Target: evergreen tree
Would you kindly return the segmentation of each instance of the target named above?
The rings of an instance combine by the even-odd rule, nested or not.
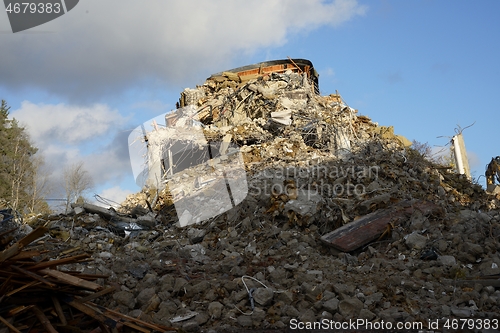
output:
[[[13,209],[24,212],[31,199],[30,189],[33,183],[36,172],[35,166],[32,162],[34,156],[37,150],[30,142],[29,137],[25,129],[18,124],[17,120],[13,119],[9,119],[9,112],[10,108],[3,99],[0,105],[0,198],[7,202]]]
[[[0,198],[8,201],[11,191],[10,175],[8,164],[9,166],[8,147],[9,135],[8,131],[9,123],[8,119],[9,111],[10,107],[8,107],[6,101],[2,99],[0,107]]]

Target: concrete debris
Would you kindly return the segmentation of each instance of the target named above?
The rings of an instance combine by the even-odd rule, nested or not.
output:
[[[406,246],[410,249],[415,250],[421,250],[425,248],[428,238],[420,234],[417,232],[413,232],[404,238]]]
[[[497,197],[486,192],[467,178],[426,159],[403,138],[394,134],[394,128],[379,126],[346,104],[338,92],[328,96],[319,96],[312,66],[307,70],[291,60],[280,63],[275,72],[265,66],[227,71],[210,77],[203,85],[182,92],[178,110],[166,116],[166,126],[147,132],[149,175],[159,172],[141,192],[128,197],[116,212],[83,206],[66,215],[43,216],[30,221],[32,228],[45,224],[54,242],[58,239],[88,252],[95,259],[83,269],[86,274],[107,274],[106,282],[118,288],[119,292],[100,299],[100,304],[143,321],[193,332],[228,332],[236,330],[286,329],[293,320],[321,321],[324,317],[338,322],[361,318],[371,322],[422,322],[424,330],[432,330],[428,323],[443,318],[497,318],[500,301],[500,205]],[[342,232],[350,242],[340,242]]]

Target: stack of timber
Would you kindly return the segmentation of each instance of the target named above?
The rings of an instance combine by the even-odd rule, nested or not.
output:
[[[90,261],[90,257],[87,253],[83,253],[77,248],[64,251],[58,254],[48,250],[46,245],[52,241],[47,235],[48,230],[43,225],[9,246],[6,240],[13,240],[17,227],[0,233],[0,239],[4,240],[0,245],[0,333],[9,332],[156,332],[176,331],[176,329],[151,324],[98,305],[91,301],[114,291],[115,287],[104,287],[95,281],[107,278],[107,276],[92,274],[83,274],[77,271],[59,269],[60,267]]]

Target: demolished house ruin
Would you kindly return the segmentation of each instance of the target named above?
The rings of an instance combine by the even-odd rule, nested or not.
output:
[[[329,160],[346,158],[369,138],[357,135],[380,135],[385,138],[395,139],[396,144],[407,148],[412,144],[405,137],[394,135],[392,127],[386,128],[372,124],[368,118],[360,118],[367,124],[359,128],[357,112],[346,104],[338,93],[326,97],[320,96],[318,75],[310,61],[302,59],[290,59],[263,63],[238,68],[212,75],[204,84],[194,89],[186,88],[181,94],[177,110],[165,116],[165,124],[154,123],[153,130],[148,132],[141,128],[147,150],[147,158],[143,172],[138,172],[139,184],[162,190],[167,186],[177,210],[181,226],[197,223],[224,212],[243,201],[248,193],[247,172],[252,173],[266,166],[266,159],[277,159],[286,162],[286,166],[313,167]],[[271,156],[262,156],[265,151],[268,146],[274,147],[270,151]],[[276,163],[277,167],[285,167],[284,163]],[[132,146],[138,138],[132,136]],[[300,189],[301,195],[310,195]]]
[[[64,303],[60,312],[52,303],[36,303],[49,323],[62,328],[84,318],[68,314],[75,304],[95,316],[80,326],[82,332],[107,326],[120,330],[123,325],[144,332],[176,330],[187,332],[251,332],[260,328],[275,332],[290,332],[301,323],[327,322],[331,324],[362,320],[359,330],[381,327],[391,330],[399,323],[416,323],[413,331],[442,331],[450,320],[479,319],[495,324],[500,304],[500,222],[499,197],[487,194],[481,187],[448,167],[429,161],[391,127],[380,126],[348,105],[338,92],[322,97],[318,77],[310,60],[288,59],[242,67],[212,75],[202,85],[182,91],[177,110],[137,129],[129,139],[134,176],[144,190],[128,197],[116,210],[86,204],[74,206],[71,214],[34,217],[28,224],[34,228],[45,225],[51,238],[35,242],[38,251],[61,240],[69,249],[70,267],[61,264],[60,270],[81,278],[93,278],[102,291],[74,291],[73,304]],[[14,245],[8,245],[0,254],[0,281],[10,281],[0,290],[13,294],[23,285],[15,266],[37,274],[51,283],[55,281],[37,268],[49,259],[35,256],[28,265],[4,254]],[[0,315],[14,327],[40,326],[35,316],[17,315],[10,297],[0,297]],[[73,262],[83,252],[91,256],[92,262]],[[23,243],[15,237],[1,244]],[[67,290],[58,286],[59,295]],[[339,332],[337,326],[326,327]]]

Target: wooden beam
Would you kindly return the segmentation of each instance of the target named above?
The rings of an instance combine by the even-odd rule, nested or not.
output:
[[[19,315],[31,309],[35,305],[30,305],[28,306],[19,306],[10,310],[7,312],[7,316],[12,317]]]
[[[28,245],[35,240],[43,236],[48,230],[47,228],[43,227],[39,227],[30,233],[14,244],[10,247],[1,252],[0,253],[0,263],[18,254],[24,247]]]
[[[116,321],[110,318],[105,317],[102,313],[98,312],[86,304],[78,302],[78,301],[70,297],[61,300],[64,302],[78,310],[84,313],[102,323],[112,328],[116,327],[117,323]]]
[[[20,260],[32,258],[39,255],[49,252],[48,250],[41,251],[35,250],[27,251],[27,250],[21,252],[15,256],[10,258],[9,260],[13,261],[17,261],[16,262]]]
[[[34,230],[29,234],[17,242],[21,245],[21,248],[23,248],[44,235],[48,232],[48,229],[42,226]]]
[[[110,287],[105,289],[87,296],[78,299],[76,300],[82,303],[89,301],[102,296],[111,292],[115,291],[117,289],[114,287]]]
[[[67,321],[64,314],[61,306],[59,301],[57,297],[53,296],[51,296],[52,301],[54,305],[55,310],[61,322],[62,326],[67,326]]]
[[[0,288],[0,295],[2,295],[2,297],[3,297],[9,285],[9,283],[12,278],[13,277],[9,275],[5,281]],[[1,299],[0,297],[0,301],[1,303]]]
[[[33,281],[31,282],[26,284],[18,288],[7,293],[6,296],[10,297],[11,296],[18,292],[30,287],[42,284],[38,281]]]
[[[17,333],[21,333],[22,332],[17,329],[5,319],[1,316],[0,317],[0,321],[5,325],[13,332]]]
[[[40,276],[37,274],[26,270],[20,267],[14,266],[16,265],[11,265],[10,267],[19,272],[32,278],[45,284],[49,286],[49,287],[56,288],[57,286],[56,284],[52,283],[41,276]]]
[[[415,210],[419,210],[425,215],[440,212],[440,208],[436,205],[430,202],[424,201],[418,201],[416,202],[402,202],[390,208],[378,210],[372,213],[366,215],[352,222],[346,224],[321,237],[322,242],[344,252],[351,252],[379,238],[390,225],[397,225],[408,216],[412,214]]]
[[[86,254],[82,254],[71,257],[64,258],[56,260],[47,261],[28,267],[28,269],[32,271],[34,270],[38,270],[46,268],[54,267],[60,265],[61,265],[78,262],[82,259],[85,259],[90,257],[89,255],[85,253]]]
[[[47,332],[52,333],[58,333],[52,325],[49,320],[41,310],[36,306],[35,305],[32,309],[32,310],[38,319],[47,331]]]
[[[42,273],[50,276],[55,278],[60,281],[79,287],[96,291],[100,290],[104,287],[96,283],[78,278],[78,277],[73,276],[60,271],[46,268],[38,271]]]
[[[93,303],[89,303],[97,307],[103,311],[103,314],[109,313],[127,320],[135,322],[143,326],[159,331],[177,331],[177,329],[172,327],[167,327],[158,325],[154,325],[144,321],[128,316],[116,311],[110,309],[104,308]]]

